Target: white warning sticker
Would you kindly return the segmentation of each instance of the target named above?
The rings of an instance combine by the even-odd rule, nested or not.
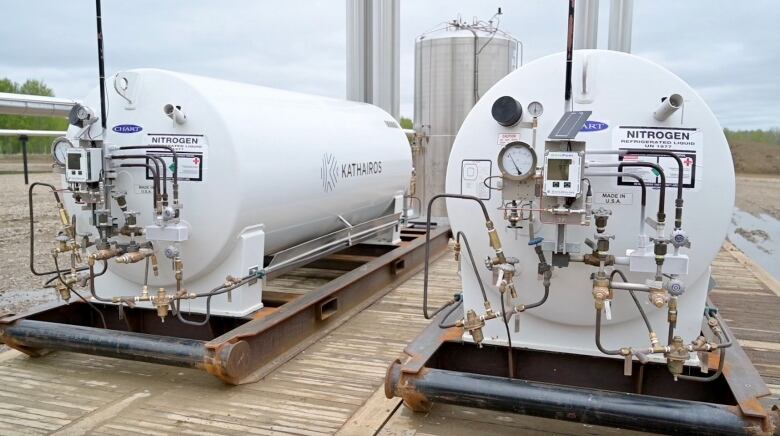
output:
[[[647,162],[654,163],[660,166],[666,178],[667,188],[677,188],[680,166],[675,158],[653,153],[659,151],[667,151],[675,154],[681,159],[683,174],[683,188],[696,190],[696,179],[701,180],[703,168],[702,162],[703,156],[703,134],[699,129],[689,128],[645,127],[637,126],[621,126],[613,131],[613,146],[632,153],[619,157],[622,162]],[[646,167],[627,167],[620,168],[620,170],[640,175],[647,187],[660,187],[660,173],[654,169]],[[618,178],[618,185],[627,186],[635,186],[640,184],[634,178]]]
[[[167,170],[167,179],[171,180],[176,169],[178,181],[203,181],[207,172],[208,148],[208,143],[204,134],[161,134],[149,133],[147,137],[148,145],[159,145],[172,147],[176,152],[178,166],[173,164],[173,153],[163,150],[148,150],[146,154],[159,156],[164,160]],[[152,173],[147,169],[147,180],[152,180]]]
[[[620,205],[629,205],[633,204],[633,193],[617,192],[601,192],[599,193],[595,193],[594,197],[597,204]]]
[[[491,190],[484,181],[492,177],[492,161],[488,160],[463,160],[461,171],[461,194],[474,196],[484,200],[489,200],[491,197]]]
[[[498,135],[498,144],[499,146],[503,146],[508,144],[512,142],[520,141],[520,134],[518,133],[502,133]]]

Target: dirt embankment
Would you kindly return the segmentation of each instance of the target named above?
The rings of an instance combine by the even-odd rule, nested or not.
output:
[[[776,144],[752,142],[748,141],[737,140],[730,143],[735,169],[738,174],[756,174],[780,176],[780,145]]]
[[[753,215],[767,214],[772,216],[776,219],[780,220],[780,174],[776,175],[744,175],[738,174],[736,188],[736,206],[741,210],[749,213]]]

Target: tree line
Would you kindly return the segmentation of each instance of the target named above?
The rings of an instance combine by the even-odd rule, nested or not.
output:
[[[50,130],[65,131],[69,124],[65,118],[53,117],[40,117],[9,115],[0,115],[0,129]],[[21,84],[5,78],[0,80],[0,92],[45,96],[54,96],[53,90],[40,80],[28,80]],[[49,153],[53,138],[45,137],[30,137],[28,143],[28,153]],[[18,137],[0,137],[0,154],[8,154],[21,153],[21,144]]]

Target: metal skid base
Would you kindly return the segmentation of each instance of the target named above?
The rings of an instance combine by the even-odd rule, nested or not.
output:
[[[501,411],[610,427],[668,434],[704,435],[719,434],[780,434],[780,410],[767,411],[757,399],[770,394],[767,387],[736,341],[727,354],[722,377],[708,383],[674,380],[664,364],[634,364],[632,376],[623,376],[623,360],[513,348],[514,378],[508,378],[508,351],[507,347],[487,346],[479,349],[475,344],[462,341],[462,328],[439,329],[441,313],[388,369],[385,382],[385,393],[388,398],[401,397],[406,406],[417,412],[427,412],[434,402]]]
[[[118,306],[93,303],[103,314],[108,328],[103,328],[94,310],[80,302],[50,304],[19,314],[7,314],[0,318],[0,339],[9,346],[32,356],[38,356],[54,349],[205,370],[228,384],[238,384],[256,381],[378,299],[389,290],[389,285],[403,281],[421,269],[424,261],[425,231],[404,228],[401,233],[402,243],[397,246],[359,244],[306,264],[307,268],[342,270],[347,272],[318,288],[304,294],[263,291],[263,308],[244,317],[213,316],[205,326],[184,325],[175,316],[168,316],[163,323],[154,310],[125,307],[118,317]],[[448,226],[431,230],[431,253],[436,255],[446,250],[450,232]]]

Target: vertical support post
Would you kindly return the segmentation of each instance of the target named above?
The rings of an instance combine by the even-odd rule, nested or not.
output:
[[[597,49],[598,31],[599,5],[599,0],[579,0],[575,14],[575,18],[574,49]]]
[[[19,135],[19,139],[21,143],[23,162],[24,181],[25,185],[29,185],[28,162],[28,151],[27,146],[29,138],[27,135]]]
[[[633,14],[633,0],[612,0],[610,7],[609,34],[608,43],[608,49],[618,51],[629,53],[631,52],[632,26]]]
[[[346,95],[349,100],[371,103],[387,111],[395,118],[399,119],[400,102],[400,0],[346,0],[347,26],[347,84]]]

